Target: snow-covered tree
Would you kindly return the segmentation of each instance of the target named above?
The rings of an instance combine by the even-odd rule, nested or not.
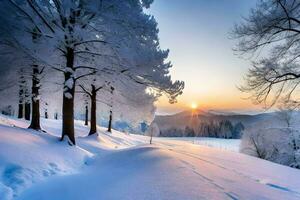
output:
[[[88,101],[89,95],[85,95],[84,98],[85,96],[84,102],[85,116],[85,121],[84,125],[87,126],[88,126],[89,112],[88,113],[89,108],[88,110],[89,105]]]
[[[120,78],[120,73],[127,79],[155,90],[158,94],[163,93],[169,96],[171,103],[175,102],[176,97],[182,93],[183,82],[177,81],[173,83],[169,74],[170,63],[163,62],[167,57],[168,51],[162,51],[159,47],[157,25],[153,17],[145,14],[143,9],[149,7],[152,1],[146,0],[141,1],[93,0],[88,1],[72,0],[61,1],[57,0],[50,1],[44,0],[34,1],[18,0],[1,1],[1,24],[6,24],[5,30],[11,34],[14,41],[29,55],[36,61],[63,74],[63,96],[62,117],[63,123],[61,140],[67,135],[71,144],[75,144],[74,121],[74,106],[75,90],[78,80],[88,76],[94,75],[98,72],[107,71]],[[113,62],[106,61],[113,58]]]
[[[290,128],[293,118],[294,113],[299,105],[299,103],[295,101],[291,100],[283,100],[285,99],[281,100],[280,105],[278,107],[277,115],[279,119],[285,123],[287,128]]]
[[[91,82],[87,83],[82,83],[79,85],[82,91],[85,95],[89,97],[90,101],[90,106],[91,104],[90,111],[90,130],[89,135],[93,135],[93,134],[97,133],[97,113],[96,115],[97,109],[97,95],[100,90],[105,88],[107,85],[107,83],[100,83],[100,85],[97,84],[99,84],[99,80],[98,83],[96,78],[97,77],[93,78]],[[87,121],[87,116],[86,117],[86,123]],[[87,115],[87,111],[86,111],[86,115]],[[87,108],[85,108],[86,110],[87,110]]]
[[[24,104],[25,94],[24,96],[25,90],[25,85],[26,81],[24,77],[24,73],[22,69],[19,72],[19,91],[18,95],[19,93],[18,102],[18,118],[23,118],[24,114]]]
[[[43,74],[44,67],[39,66],[40,62],[34,58],[34,53],[37,53],[37,51],[33,46],[29,51],[27,48],[29,46],[24,45],[22,41],[22,36],[27,36],[28,38],[33,44],[39,42],[40,34],[40,30],[35,26],[29,26],[24,22],[28,19],[23,19],[21,15],[20,16],[16,13],[13,12],[17,9],[24,14],[26,12],[19,10],[22,4],[16,5],[14,1],[7,1],[5,2],[1,2],[1,13],[0,18],[2,26],[1,27],[2,31],[0,32],[0,36],[2,40],[3,45],[1,50],[5,50],[9,49],[12,53],[11,55],[7,54],[0,57],[2,61],[10,58],[10,66],[5,70],[8,71],[17,70],[23,73],[23,78],[24,76],[26,80],[25,99],[25,119],[29,120],[32,119],[29,128],[37,130],[41,129],[39,119],[40,114],[39,105],[39,96],[41,84],[41,79]],[[21,79],[18,81],[22,81],[22,77]],[[23,70],[18,70],[21,68]]]
[[[240,145],[241,152],[264,159],[281,164],[287,165],[296,168],[300,168],[300,135],[299,131],[294,129],[288,128],[253,128],[246,131],[242,138],[241,147]]]
[[[150,139],[149,143],[152,144],[153,137],[159,136],[160,133],[158,125],[154,122],[152,122],[147,131],[147,135],[151,138]]]
[[[109,88],[111,98],[109,106],[110,107],[109,114],[108,127],[107,131],[111,133],[112,131],[113,114],[113,107],[114,101],[113,103],[114,93],[115,89],[114,86],[110,85]]]
[[[25,120],[29,120],[28,121],[30,120],[31,112],[31,105],[30,94],[29,89],[27,83],[26,85],[24,94],[25,96],[25,101],[24,105],[25,111],[24,116]]]
[[[243,136],[243,132],[245,129],[245,127],[242,122],[239,122],[235,124],[233,128],[233,134],[232,132],[233,138],[237,139],[240,138],[241,138],[242,134]]]

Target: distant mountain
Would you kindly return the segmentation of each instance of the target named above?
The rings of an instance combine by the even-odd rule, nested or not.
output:
[[[242,114],[236,113],[211,110],[203,110],[200,109],[192,111],[185,111],[172,115],[165,115],[167,116],[157,115],[154,120],[160,129],[161,135],[165,136],[185,136],[190,135],[187,131],[191,132],[192,131],[194,135],[199,136],[210,136],[215,134],[216,136],[220,135],[226,137],[226,133],[222,133],[230,130],[233,131],[235,125],[242,124],[245,129],[248,129],[252,127],[262,126],[266,126],[272,124],[280,125],[282,123],[279,119],[276,113],[265,113],[252,115],[248,114]],[[226,121],[227,125],[224,125]],[[174,131],[176,134],[174,135]]]

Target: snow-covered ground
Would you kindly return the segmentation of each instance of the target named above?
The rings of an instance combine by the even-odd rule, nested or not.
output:
[[[241,141],[240,139],[225,139],[219,138],[201,137],[175,137],[171,138],[166,138],[166,140],[183,141],[191,143],[197,145],[212,147],[216,148],[230,151],[239,152],[240,145]],[[163,138],[159,138],[159,141],[163,141],[165,139]]]
[[[177,200],[186,199],[192,200],[197,199],[278,199],[283,200],[300,199],[300,170],[287,167],[238,153],[233,150],[237,147],[238,141],[232,141],[231,144],[211,139],[197,139],[193,140],[188,138],[154,138],[154,145],[148,145],[148,138],[143,136],[131,135],[115,131],[111,134],[105,132],[105,129],[99,128],[99,136],[86,137],[88,130],[80,121],[76,121],[77,147],[72,147],[63,142],[58,141],[60,133],[60,121],[43,119],[42,124],[47,133],[31,131],[23,128],[29,124],[21,120],[6,118],[0,115],[0,158],[0,200],[18,199],[23,200],[83,199],[87,200],[102,199],[173,199]]]

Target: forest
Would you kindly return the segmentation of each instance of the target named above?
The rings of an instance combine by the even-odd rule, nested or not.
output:
[[[243,134],[243,130],[245,129],[244,125],[240,122],[237,123],[233,125],[229,120],[224,120],[217,122],[219,121],[202,122],[196,127],[192,127],[186,126],[184,129],[172,128],[160,131],[160,136],[165,137],[209,137],[218,138],[233,139],[237,139],[241,138]]]
[[[89,1],[58,1],[19,1],[9,0],[0,2],[1,15],[0,19],[1,27],[0,35],[1,39],[1,75],[3,82],[2,94],[8,94],[2,102],[7,102],[3,112],[12,113],[13,102],[18,105],[14,110],[18,117],[31,121],[29,129],[42,130],[40,123],[40,116],[63,119],[61,140],[67,137],[71,144],[75,144],[74,119],[78,110],[85,114],[85,122],[90,121],[90,135],[96,134],[97,116],[105,119],[108,131],[111,132],[113,122],[113,118],[123,117],[127,121],[143,121],[142,117],[150,123],[154,110],[153,103],[160,95],[166,95],[172,104],[176,102],[176,97],[182,93],[185,83],[181,81],[172,81],[169,71],[172,65],[167,59],[169,51],[161,49],[159,44],[157,23],[153,17],[142,11],[150,6],[151,1],[99,1],[95,0]],[[102,113],[98,114],[97,103],[102,105]],[[126,110],[135,110],[126,116]]]

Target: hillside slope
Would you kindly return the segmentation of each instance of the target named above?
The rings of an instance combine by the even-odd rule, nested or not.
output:
[[[114,131],[113,134],[106,133],[103,129],[99,129],[99,136],[86,137],[89,128],[81,126],[81,122],[76,122],[76,127],[78,146],[72,147],[58,140],[60,121],[43,120],[43,128],[54,131],[47,133],[30,131],[16,126],[26,126],[26,122],[8,118],[4,119],[1,115],[0,120],[4,125],[0,125],[0,199],[8,200],[13,199],[29,200],[78,199],[172,199],[263,199],[300,199],[300,170],[287,167],[238,153],[194,144],[187,140],[163,138],[154,138],[154,145],[149,146],[147,137],[134,135],[130,135]]]

